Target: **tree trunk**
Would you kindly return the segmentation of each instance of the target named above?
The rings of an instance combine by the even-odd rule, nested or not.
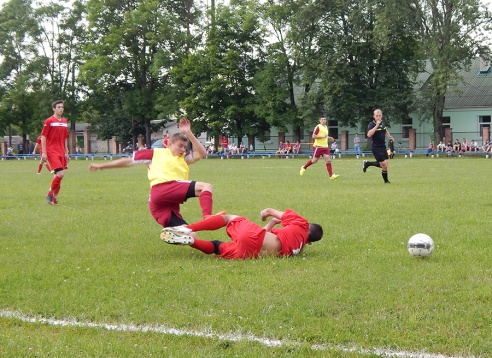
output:
[[[444,108],[445,99],[445,95],[440,92],[436,95],[435,100],[433,113],[434,133],[434,139],[437,144],[441,139],[442,141],[443,136],[442,129],[442,119]]]

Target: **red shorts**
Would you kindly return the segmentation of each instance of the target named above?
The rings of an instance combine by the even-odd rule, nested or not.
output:
[[[47,155],[47,159],[50,166],[55,172],[60,171],[59,169],[65,170],[68,169],[67,160],[66,156]]]
[[[255,223],[251,222],[244,217],[236,217],[227,224],[226,229],[227,234],[232,240],[232,242],[222,242],[219,247],[220,257],[228,259],[240,259],[257,258],[260,252],[265,236],[266,230]]]
[[[321,147],[314,147],[314,152],[313,157],[315,158],[319,158],[326,154],[327,155],[329,156],[330,155],[330,151],[329,148]]]
[[[149,209],[151,214],[158,223],[164,227],[167,227],[171,218],[172,212],[178,217],[182,219],[179,209],[180,209],[180,205],[186,201],[188,191],[192,182],[190,181],[171,181],[152,186],[150,190],[149,201]]]

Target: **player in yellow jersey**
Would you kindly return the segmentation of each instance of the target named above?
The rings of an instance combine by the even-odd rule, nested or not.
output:
[[[148,169],[148,178],[150,182],[149,209],[155,220],[164,227],[183,225],[187,224],[180,213],[180,205],[189,198],[198,196],[203,218],[207,217],[212,214],[212,184],[188,180],[189,169],[188,165],[194,163],[207,155],[206,150],[192,132],[190,123],[188,119],[182,118],[179,124],[180,133],[173,134],[169,139],[168,148],[145,149],[134,152],[132,157],[119,159],[114,161],[90,165],[88,170],[95,171],[99,169],[128,167],[137,164],[146,164]],[[187,144],[188,138],[192,144],[193,150],[187,153]]]
[[[313,132],[312,138],[314,139],[314,151],[313,158],[309,160],[301,167],[300,172],[300,176],[304,175],[305,172],[308,167],[317,162],[321,156],[325,160],[326,166],[330,179],[335,179],[340,176],[333,173],[330,155],[330,150],[328,144],[328,140],[334,140],[334,138],[329,136],[326,117],[322,116],[319,120],[320,123],[316,126]]]

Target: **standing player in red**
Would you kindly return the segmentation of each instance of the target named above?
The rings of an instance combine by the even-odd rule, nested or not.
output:
[[[261,218],[264,222],[269,216],[273,218],[263,227],[241,216],[222,214],[213,215],[203,220],[187,226],[169,227],[162,230],[161,237],[166,243],[178,245],[188,245],[206,254],[214,254],[226,259],[245,259],[269,256],[285,257],[299,254],[305,246],[321,239],[324,231],[320,225],[311,223],[291,209],[286,209],[285,212],[270,208],[261,211]],[[233,242],[207,241],[196,238],[196,232],[208,230],[215,230],[226,227],[226,232]],[[281,224],[282,228],[275,228],[275,224]]]
[[[89,170],[94,171],[104,169],[129,167],[136,164],[147,164],[148,178],[150,182],[149,209],[155,220],[164,227],[182,225],[187,224],[180,213],[180,205],[189,198],[198,196],[203,218],[212,215],[212,185],[208,183],[188,180],[189,166],[207,155],[206,150],[192,132],[190,123],[188,119],[182,118],[179,124],[180,133],[171,134],[167,148],[143,149],[133,152],[133,158],[124,158],[99,164],[90,164]],[[187,152],[188,138],[193,146],[193,151]]]
[[[64,110],[64,101],[58,100],[51,105],[54,112],[53,116],[46,119],[41,133],[41,149],[42,147],[41,158],[42,162],[48,162],[55,175],[51,183],[46,199],[50,205],[58,205],[57,197],[60,190],[62,180],[68,167],[69,157],[67,142],[69,134],[68,127],[68,123],[66,119],[62,117]]]
[[[36,154],[37,149],[39,148],[39,150],[41,158],[39,165],[38,164],[37,174],[40,174],[41,171],[43,166],[42,156],[41,137],[42,136],[38,136],[35,147],[34,146],[33,153],[31,154]],[[53,174],[55,172],[52,172],[51,168],[48,162],[45,162],[46,169]]]
[[[170,137],[170,133],[168,132],[166,132],[166,134],[163,140],[163,148],[168,148],[169,139]]]
[[[328,130],[326,117],[322,116],[319,120],[320,123],[316,126],[313,132],[312,138],[314,139],[314,151],[313,158],[309,160],[306,164],[301,167],[300,172],[300,176],[304,175],[305,172],[308,167],[317,162],[320,157],[323,157],[330,179],[335,179],[339,177],[339,175],[333,174],[330,153],[330,149],[328,145],[328,140],[334,140],[334,138],[328,135]]]

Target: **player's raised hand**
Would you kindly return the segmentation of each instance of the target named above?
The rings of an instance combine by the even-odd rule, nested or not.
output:
[[[181,132],[187,132],[191,130],[191,126],[190,121],[186,118],[182,118],[179,123],[178,126]]]

